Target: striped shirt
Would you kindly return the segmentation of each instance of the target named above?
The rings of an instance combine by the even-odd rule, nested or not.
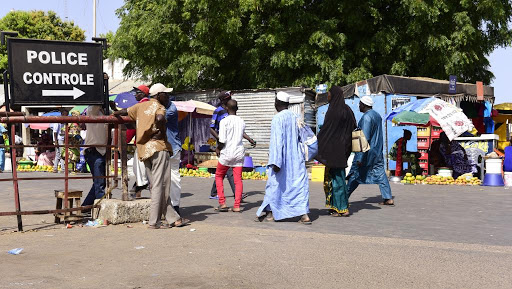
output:
[[[229,115],[220,121],[219,130],[219,142],[225,145],[220,154],[219,161],[222,165],[232,167],[242,167],[245,154],[245,150],[242,141],[245,128],[245,123],[239,116],[233,115]]]

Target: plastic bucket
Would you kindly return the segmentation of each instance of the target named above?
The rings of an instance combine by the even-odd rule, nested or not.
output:
[[[266,174],[266,167],[260,166],[256,167],[255,168],[255,172],[257,172],[261,174],[262,175]]]
[[[210,145],[201,145],[199,149],[199,152],[210,152]]]
[[[505,186],[512,186],[512,172],[505,172],[504,175],[504,182]]]
[[[252,157],[248,156],[245,156],[244,158],[243,167],[246,168],[252,168],[254,167]]]
[[[486,173],[484,177],[483,184],[483,186],[504,186],[504,181],[502,176],[501,173],[497,174],[492,174]]]
[[[485,164],[486,174],[501,174],[502,172],[502,159],[500,158],[490,158],[485,160]]]
[[[322,182],[324,181],[325,167],[326,166],[320,165],[314,165],[313,167],[312,165],[311,181],[316,182]]]
[[[449,169],[439,169],[438,171],[438,175],[444,177],[452,177],[452,175],[453,171]]]

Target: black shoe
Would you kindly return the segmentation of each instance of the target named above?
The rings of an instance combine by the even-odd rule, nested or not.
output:
[[[147,189],[148,189],[149,185],[150,184],[148,184],[141,186],[137,186],[136,189],[137,192]]]

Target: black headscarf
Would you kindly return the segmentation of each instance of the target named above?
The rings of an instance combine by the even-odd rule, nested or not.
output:
[[[352,142],[352,132],[356,127],[356,121],[352,110],[345,102],[342,88],[338,86],[334,86],[330,89],[331,99],[328,110],[325,117],[324,123],[318,135],[319,152],[316,158],[318,161],[330,168],[347,168],[347,160],[352,150],[351,144]]]

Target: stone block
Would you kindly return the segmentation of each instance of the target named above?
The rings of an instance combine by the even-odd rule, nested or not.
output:
[[[105,199],[101,201],[100,205],[98,219],[108,220],[111,224],[134,223],[141,222],[145,220],[149,220],[150,204],[151,199],[139,199],[132,201],[124,201],[116,199]],[[95,212],[93,214],[94,218],[98,214],[97,212],[98,208],[95,208]]]

